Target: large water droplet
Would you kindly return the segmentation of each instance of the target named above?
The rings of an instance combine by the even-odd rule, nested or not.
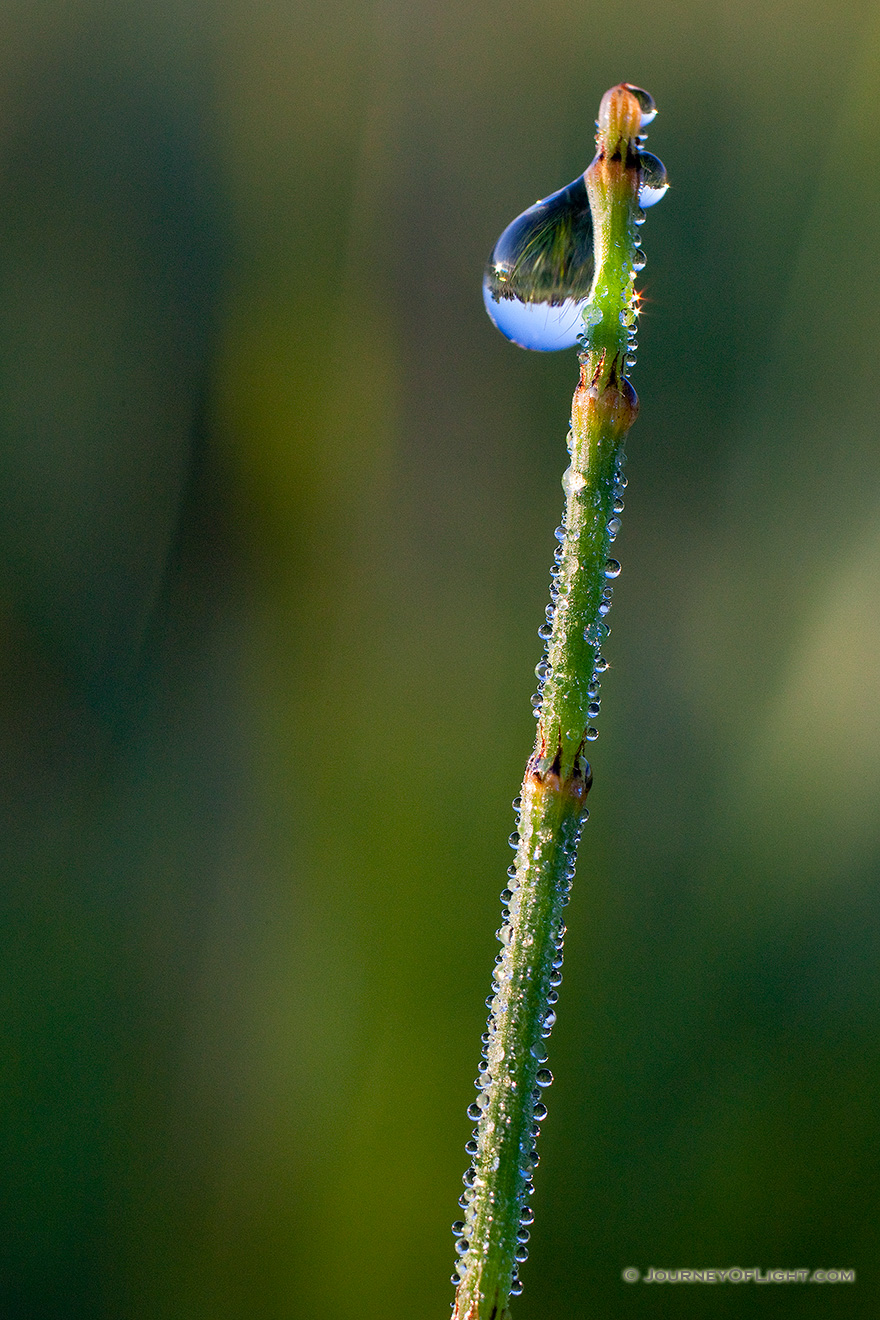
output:
[[[574,346],[583,331],[582,313],[590,292],[594,275],[593,226],[585,182],[582,175],[566,187],[536,203],[506,227],[496,243],[486,267],[483,284],[484,303],[489,316],[505,336],[521,347],[549,352]]]
[[[552,1074],[549,1069],[541,1068],[536,1075],[536,1082],[538,1086],[542,1088],[547,1087],[552,1084],[553,1078]]]
[[[641,180],[639,194],[639,200],[641,208],[647,208],[657,203],[665,194],[669,186],[666,168],[656,156],[648,152],[642,152],[640,157],[641,171]]]

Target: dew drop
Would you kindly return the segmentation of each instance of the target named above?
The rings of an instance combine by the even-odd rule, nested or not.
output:
[[[600,701],[595,701],[590,703],[587,709],[587,714],[589,718],[593,719],[597,718],[600,712]]]
[[[537,1122],[541,1122],[546,1119],[548,1112],[546,1105],[539,1101],[534,1108],[534,1117]]]
[[[461,1279],[460,1275],[456,1272],[450,1276],[450,1281],[453,1285],[457,1287],[461,1283]]]
[[[519,1263],[524,1263],[528,1258],[529,1253],[527,1247],[523,1244],[516,1248],[514,1255],[514,1259]]]
[[[538,630],[538,635],[541,640],[548,640],[551,638],[553,629],[551,623],[544,623]]]
[[[573,347],[584,330],[582,313],[588,299],[594,276],[593,223],[583,174],[567,186],[536,203],[507,226],[496,243],[486,266],[483,283],[483,296],[486,309],[494,324],[508,339],[522,347],[546,352]]]
[[[621,565],[616,559],[608,558],[605,565],[604,574],[607,579],[613,579],[619,576],[621,572]]]
[[[464,1221],[459,1220],[452,1223],[452,1232],[455,1237],[458,1238],[464,1233],[465,1227]]]
[[[638,102],[641,112],[641,128],[646,127],[656,117],[657,111],[656,105],[651,95],[643,89],[631,84],[625,84],[626,88]]]
[[[531,1207],[526,1206],[523,1209],[520,1216],[520,1223],[525,1226],[533,1224],[534,1220],[534,1213]]]
[[[615,514],[619,514],[623,512],[625,507],[625,504],[622,498],[615,498],[613,504],[613,509]]]
[[[510,1291],[510,1296],[518,1296],[522,1294],[523,1290],[523,1283],[518,1279],[514,1279],[511,1284]]]
[[[536,1082],[539,1087],[544,1088],[552,1085],[553,1077],[549,1069],[543,1068],[538,1071],[536,1078]]]
[[[565,471],[562,478],[562,484],[565,494],[570,497],[579,494],[587,485],[587,479],[584,474],[569,466]]]
[[[508,842],[510,847],[514,849],[518,848],[520,841],[520,837],[518,831],[513,831],[509,837]]]
[[[475,1101],[467,1108],[467,1116],[471,1121],[476,1122],[481,1118],[482,1112],[481,1106]]]
[[[587,728],[585,734],[586,740],[591,742],[596,740],[599,735],[599,731],[593,726]]]
[[[641,248],[637,248],[634,253],[632,267],[635,272],[639,272],[643,270],[647,264],[647,260],[643,250]]]
[[[643,152],[640,157],[641,173],[641,179],[639,193],[639,200],[641,208],[647,208],[659,202],[665,194],[669,186],[666,168],[656,156],[648,152]]]
[[[607,529],[610,535],[615,536],[618,534],[622,525],[621,521],[619,517],[614,517],[607,522]]]
[[[609,663],[602,655],[596,657],[594,664],[594,668],[597,673],[604,673],[609,667]]]

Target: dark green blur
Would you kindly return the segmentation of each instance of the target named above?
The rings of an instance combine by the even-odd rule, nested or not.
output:
[[[569,927],[532,1239],[518,1319],[879,1315],[877,1090],[880,1078],[880,453],[877,424],[880,33],[872,4],[756,4],[449,3],[9,0],[0,17],[0,1077],[0,1317],[17,1320],[443,1320],[451,1301],[452,1237],[513,812],[534,729],[529,706],[559,512],[575,354],[528,354],[503,341],[481,308],[480,281],[487,254],[507,222],[588,165],[600,94],[623,79],[648,88],[661,108],[648,142],[668,166],[673,188],[650,216],[627,498],[592,791]],[[620,1281],[626,1267],[855,1267],[856,1285],[647,1287]]]

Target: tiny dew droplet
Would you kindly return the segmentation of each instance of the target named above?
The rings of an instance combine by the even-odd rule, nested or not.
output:
[[[570,497],[579,493],[587,486],[587,477],[582,473],[569,466],[565,471],[562,478],[562,485],[566,495]]]
[[[647,260],[644,252],[641,248],[637,248],[634,253],[632,267],[634,271],[639,272],[643,270],[647,264]]]
[[[669,186],[666,168],[656,156],[648,152],[642,152],[640,157],[641,175],[639,194],[639,200],[641,208],[647,208],[657,203],[665,194]]]
[[[599,731],[593,726],[587,728],[585,735],[587,741],[595,741],[599,735]]]
[[[549,1069],[543,1068],[538,1070],[536,1077],[536,1082],[539,1087],[544,1088],[552,1085],[553,1077]]]
[[[619,576],[621,572],[621,565],[616,559],[608,558],[605,565],[604,574],[606,578],[613,579]]]
[[[643,128],[653,121],[657,113],[657,108],[652,96],[643,89],[631,84],[625,84],[627,90],[631,93],[638,103],[641,111],[641,127]]]
[[[506,227],[494,247],[486,267],[483,282],[484,305],[494,324],[509,340],[525,348],[546,352],[573,347],[583,331],[582,312],[590,292],[594,275],[593,224],[584,176],[580,175],[570,184],[536,203]]]

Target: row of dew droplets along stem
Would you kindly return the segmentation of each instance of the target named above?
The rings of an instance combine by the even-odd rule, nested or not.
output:
[[[470,1159],[460,1203],[464,1214],[452,1225],[458,1260],[451,1282],[457,1287],[456,1320],[503,1320],[507,1315],[507,1297],[521,1294],[520,1266],[526,1261],[533,1213],[529,1205],[538,1153],[535,1144],[547,1112],[543,1091],[552,1083],[545,1042],[554,1027],[562,973],[565,927],[560,914],[569,901],[581,830],[589,815],[584,806],[561,822],[555,840],[545,827],[532,831],[520,796],[513,801],[518,826],[509,838],[518,860],[508,868],[508,884],[501,893],[502,913],[488,1019],[476,1083],[477,1097],[466,1112],[475,1125],[465,1149]],[[579,345],[581,363],[588,352],[595,275],[594,230],[585,172],[572,183],[534,205],[506,227],[494,247],[484,272],[483,295],[487,312],[499,331],[518,346],[545,352]],[[639,174],[638,206],[631,215],[627,300],[619,316],[626,335],[625,369],[635,365],[638,304],[633,282],[646,263],[639,236],[646,209],[661,199],[668,187],[665,167],[644,149],[645,133],[636,136]],[[536,671],[539,686],[531,701],[536,717],[541,720],[545,688],[552,675],[550,655],[554,618],[570,587],[565,573],[568,512],[572,502],[589,497],[588,480],[572,462],[562,478],[566,504],[551,576],[551,602],[538,635],[546,644]],[[609,665],[599,649],[611,631],[606,621],[621,564],[607,554],[597,617],[584,626],[583,637],[593,656],[586,690],[588,719],[599,717],[601,679]],[[512,1193],[516,1203],[515,1251],[507,1279],[498,1275],[495,1304],[481,1287],[457,1310],[473,1274],[491,1273],[487,1259],[504,1197]],[[534,965],[530,956],[538,900],[523,879],[552,859],[553,895],[546,937],[547,967]],[[537,1035],[524,1060],[513,1060],[518,997],[541,985]],[[626,483],[622,439],[615,458],[604,540],[607,552],[620,530]],[[513,1187],[499,1188],[503,1134],[513,1132],[517,1115],[522,1118]],[[637,101],[642,131],[657,113],[652,97],[642,89],[621,85]],[[583,796],[590,785],[590,766],[580,759]],[[599,732],[589,723],[583,739],[593,742]],[[573,433],[568,431],[569,454],[573,449]],[[518,1079],[529,1081],[518,1093]]]

